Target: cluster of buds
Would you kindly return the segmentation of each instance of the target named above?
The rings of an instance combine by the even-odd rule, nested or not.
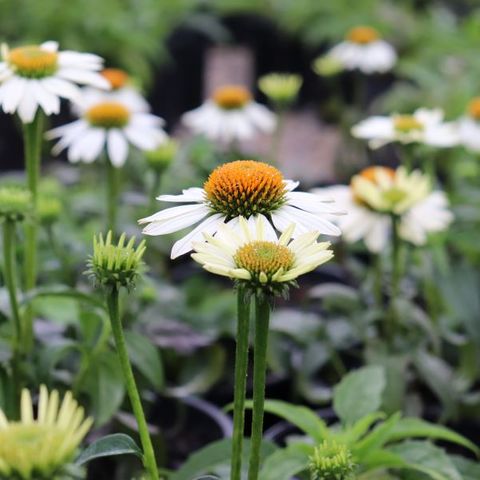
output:
[[[126,243],[126,235],[122,234],[117,244],[112,243],[112,232],[110,231],[104,239],[103,235],[94,236],[93,247],[93,253],[88,262],[89,269],[86,273],[92,277],[97,284],[106,288],[117,289],[121,287],[125,287],[130,290],[135,287],[136,281],[144,266],[142,259],[145,249],[145,241],[142,241],[135,249],[135,236]]]
[[[16,222],[21,221],[32,214],[32,200],[31,193],[25,188],[18,186],[4,186],[0,188],[0,219]]]
[[[311,480],[354,480],[355,465],[352,459],[352,455],[349,449],[345,445],[332,440],[324,440],[321,444],[316,447],[313,454],[310,458],[310,462],[309,467],[311,475]]]

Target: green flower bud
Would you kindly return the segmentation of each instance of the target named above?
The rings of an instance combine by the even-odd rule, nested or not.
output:
[[[178,150],[178,144],[173,140],[169,139],[169,140],[159,146],[157,149],[144,152],[148,164],[151,169],[158,172],[162,172],[168,168],[175,158]]]
[[[54,223],[58,220],[62,212],[62,204],[59,198],[53,197],[49,197],[45,195],[40,195],[38,199],[37,210],[37,215],[40,222],[41,223],[46,226],[52,225]]]
[[[7,219],[13,221],[21,221],[23,220],[32,213],[32,200],[31,193],[25,188],[18,186],[2,186],[0,189],[0,219]]]
[[[313,62],[312,67],[315,73],[320,76],[333,76],[343,71],[343,67],[342,63],[335,58],[326,54],[325,56],[319,57]]]
[[[86,273],[92,277],[97,284],[109,288],[115,288],[126,287],[128,290],[134,288],[137,279],[143,269],[144,265],[142,258],[146,248],[144,240],[134,249],[135,237],[132,237],[126,244],[126,236],[123,232],[117,244],[112,244],[112,233],[110,230],[104,240],[103,235],[94,236],[93,245],[93,254],[90,258],[87,264],[89,268]]]
[[[344,445],[332,440],[326,440],[316,447],[313,454],[310,458],[309,468],[311,473],[311,480],[354,480],[355,465],[352,460],[352,455],[349,449]]]
[[[270,73],[261,77],[258,82],[258,85],[261,91],[269,98],[272,103],[279,105],[288,105],[294,102],[296,99],[303,82],[302,76],[295,74]]]

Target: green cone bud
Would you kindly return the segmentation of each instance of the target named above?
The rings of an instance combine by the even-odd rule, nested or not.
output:
[[[324,55],[326,56],[319,57],[314,61],[312,67],[315,73],[320,76],[333,76],[339,73],[344,69],[342,64],[336,59],[328,55]]]
[[[273,73],[262,76],[257,83],[260,89],[269,99],[272,103],[285,106],[293,103],[296,99],[303,82],[302,76],[295,74],[290,74]]]
[[[176,142],[170,139],[154,150],[146,151],[145,156],[148,164],[151,169],[158,172],[162,172],[168,168],[175,158],[178,150],[178,146]]]
[[[326,440],[316,447],[313,454],[310,458],[310,464],[311,480],[354,480],[354,475],[355,465],[352,460],[352,455],[349,449],[344,445],[332,440]]]
[[[97,284],[109,288],[116,288],[125,287],[131,290],[135,285],[137,279],[143,269],[144,264],[142,258],[146,248],[144,239],[135,249],[135,237],[132,237],[126,244],[126,235],[122,234],[117,244],[112,243],[112,232],[109,232],[105,239],[102,234],[94,236],[93,247],[93,253],[88,262],[89,269],[86,273],[90,275]]]
[[[25,219],[25,217],[31,215],[32,211],[32,200],[31,193],[25,188],[18,186],[2,186],[0,189],[0,219],[7,219],[13,221],[21,221]]]

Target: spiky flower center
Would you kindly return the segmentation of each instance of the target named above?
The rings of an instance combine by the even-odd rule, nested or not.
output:
[[[93,126],[109,129],[110,128],[121,128],[127,125],[130,117],[130,112],[124,105],[118,102],[110,101],[112,102],[101,102],[89,108],[86,113],[85,116],[88,122]]]
[[[253,241],[243,246],[235,253],[234,260],[238,268],[242,268],[246,270],[256,278],[263,272],[269,279],[277,272],[281,269],[285,271],[289,270],[293,265],[294,261],[294,254],[286,247],[273,242],[265,241]]]
[[[311,480],[353,480],[353,476],[355,468],[350,450],[345,445],[332,441],[325,440],[320,445],[316,447],[310,461]]]
[[[221,108],[227,110],[231,110],[240,109],[244,107],[247,103],[251,101],[251,94],[245,87],[237,85],[229,85],[216,89],[212,96],[213,101]]]
[[[473,118],[475,120],[480,120],[480,97],[476,97],[470,101],[468,105],[467,109],[469,116]]]
[[[8,63],[11,65],[18,75],[29,78],[44,78],[52,75],[57,71],[58,65],[58,54],[55,52],[49,51],[35,45],[30,45],[28,46],[18,47],[10,51],[8,55]]]
[[[128,80],[128,74],[124,71],[120,69],[110,68],[102,70],[101,75],[108,80],[113,90],[117,90],[123,87],[127,84]]]
[[[211,209],[216,212],[224,215],[229,219],[240,216],[247,218],[256,214],[267,214],[277,209],[286,202],[286,189],[283,176],[279,170],[265,163],[249,160],[238,160],[220,166],[213,171],[204,185],[207,202]]]
[[[353,28],[347,33],[346,38],[349,41],[358,44],[365,45],[374,42],[380,38],[379,32],[375,29],[371,27],[367,26],[358,26]]]
[[[424,125],[417,119],[412,115],[399,115],[394,117],[393,121],[395,130],[400,133],[410,133],[416,131],[421,131],[424,129]]]

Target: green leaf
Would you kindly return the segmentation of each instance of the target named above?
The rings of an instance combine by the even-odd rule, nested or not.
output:
[[[377,411],[382,403],[382,395],[386,384],[385,373],[383,368],[379,366],[369,366],[354,371],[345,376],[339,384],[334,389],[334,396],[333,403],[334,409],[341,421],[347,425],[351,425],[366,415]]]
[[[260,480],[289,480],[299,473],[307,469],[309,461],[309,456],[295,448],[288,447],[285,449],[280,449],[275,452],[266,459],[259,475]]]
[[[119,408],[123,400],[125,392],[123,384],[123,378],[119,363],[115,352],[106,351],[97,357],[96,364],[94,367],[89,369],[80,388],[89,396],[97,427],[107,422]]]
[[[98,458],[111,456],[124,455],[134,455],[142,459],[143,455],[142,451],[132,438],[125,434],[111,434],[97,440],[87,447],[79,456],[75,462],[77,466],[84,464]]]
[[[463,480],[476,480],[480,479],[480,463],[469,460],[459,456],[450,456],[451,459],[461,475]]]
[[[361,458],[364,456],[368,456],[368,452],[379,449],[385,445],[388,441],[390,432],[401,418],[401,414],[397,413],[384,422],[378,425],[358,443],[355,446],[354,451],[356,455]]]
[[[106,310],[105,303],[93,295],[92,294],[84,293],[66,286],[58,285],[57,286],[41,287],[31,291],[23,297],[21,304],[28,304],[40,298],[51,297],[57,297],[76,300],[87,303],[100,309]]]
[[[386,418],[385,414],[381,412],[374,412],[367,415],[359,420],[350,428],[338,434],[338,438],[343,442],[349,444],[353,444],[363,436],[370,428],[376,421],[381,420]]]
[[[469,449],[477,455],[480,453],[480,449],[474,444],[466,438],[459,434],[443,426],[432,424],[419,418],[404,418],[399,421],[390,432],[389,441],[397,441],[415,437],[424,437],[449,441],[463,446]]]
[[[133,365],[140,371],[157,391],[161,390],[164,385],[164,371],[159,352],[156,347],[152,344],[148,338],[136,332],[126,330],[125,335],[129,356]]]
[[[324,421],[313,411],[305,407],[293,405],[286,402],[275,400],[266,400],[264,410],[269,413],[276,415],[282,418],[298,428],[303,432],[308,435],[316,442],[320,442],[331,435]],[[254,406],[252,401],[246,401],[245,408],[250,409]]]
[[[463,480],[451,459],[444,450],[426,441],[407,441],[390,447],[389,451],[400,456],[407,464],[407,468],[419,471],[428,475],[435,480]]]
[[[181,468],[172,474],[169,480],[191,480],[199,476],[212,473],[217,474],[218,470],[226,471],[226,475],[218,475],[222,478],[230,478],[229,472],[231,456],[232,444],[231,439],[223,439],[212,443],[201,449],[193,453],[181,467]],[[262,445],[261,454],[263,459],[275,451],[276,447],[270,442],[263,441]],[[243,459],[242,464],[246,467],[248,463],[250,444],[249,440],[244,440],[244,448],[242,454]]]

